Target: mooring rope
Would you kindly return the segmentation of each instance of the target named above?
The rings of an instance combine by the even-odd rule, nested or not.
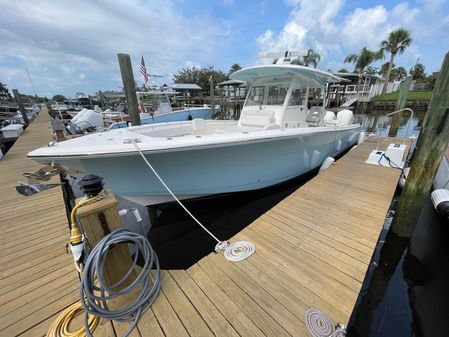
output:
[[[227,260],[235,262],[243,260],[252,255],[255,251],[255,247],[252,243],[244,241],[239,241],[231,245],[230,245],[228,241],[221,241],[200,222],[183,204],[176,196],[164,181],[159,175],[154,168],[147,159],[140,148],[137,144],[136,139],[132,139],[128,141],[132,143],[144,161],[161,183],[176,201],[196,223],[212,237],[217,243],[215,247],[215,252],[224,252],[224,255]]]
[[[311,308],[306,311],[305,316],[305,324],[311,336],[316,337],[330,337],[334,335],[335,329],[334,325],[330,317],[323,312],[315,308]]]
[[[142,152],[140,148],[137,144],[135,139],[132,139],[131,142],[139,153],[142,158],[161,183],[165,188],[182,208],[183,208],[190,217],[200,226],[216,241],[217,241],[217,244],[222,244],[226,242],[227,241],[221,241],[203,225],[182,203],[171,190],[164,181],[159,175],[147,159]]]
[[[230,261],[236,262],[241,261],[252,255],[255,251],[255,247],[252,243],[244,241],[238,241],[236,242],[231,244],[225,249],[224,254],[225,258]]]
[[[321,310],[315,308],[311,308],[306,311],[305,316],[305,324],[307,329],[312,337],[346,337],[346,330],[344,326],[339,324],[340,325],[335,326],[331,318]]]

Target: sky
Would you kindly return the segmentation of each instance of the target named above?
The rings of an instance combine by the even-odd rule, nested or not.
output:
[[[152,80],[158,84],[170,83],[173,74],[186,67],[211,65],[226,72],[234,62],[244,67],[268,62],[257,57],[260,51],[276,51],[313,49],[321,55],[319,69],[336,71],[343,68],[353,71],[353,65],[342,63],[346,55],[357,53],[365,46],[371,49],[378,49],[382,40],[393,30],[401,27],[410,30],[414,42],[403,54],[396,56],[394,64],[410,69],[418,60],[425,65],[427,73],[439,70],[445,54],[449,51],[449,0],[384,1],[354,0],[203,0],[22,0],[18,1],[0,0],[0,82],[25,94],[33,94],[26,72],[27,68],[38,95],[50,97],[58,93],[72,98],[77,91],[92,95],[99,90],[119,90],[122,86],[116,53],[126,53],[131,56],[136,82],[141,85],[143,79],[139,71],[141,56],[144,56],[148,73],[165,76]],[[386,59],[372,65],[380,66]]]

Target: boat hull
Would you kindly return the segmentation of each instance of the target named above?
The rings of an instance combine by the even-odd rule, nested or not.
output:
[[[154,168],[178,197],[186,199],[225,193],[258,189],[278,184],[306,173],[320,166],[326,157],[338,155],[357,142],[360,126],[341,130],[333,129],[325,132],[302,134],[287,138],[272,138],[255,141],[248,141],[219,147],[180,149],[167,152],[154,153],[145,155]],[[122,196],[146,205],[165,202],[172,198],[138,154],[119,157],[108,157],[67,160],[61,164],[83,170],[84,174],[93,173],[104,177],[107,187]]]

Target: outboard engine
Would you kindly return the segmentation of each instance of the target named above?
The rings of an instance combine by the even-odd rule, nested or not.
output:
[[[353,123],[354,121],[354,116],[352,111],[350,110],[344,109],[346,110],[342,110],[337,113],[337,124],[341,126],[349,125]]]
[[[323,119],[325,123],[327,122],[336,120],[336,117],[334,112],[332,111],[326,110],[326,112],[323,118]]]

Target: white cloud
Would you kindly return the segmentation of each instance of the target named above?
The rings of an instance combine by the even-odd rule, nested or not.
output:
[[[324,69],[330,68],[334,69],[343,67],[342,61],[346,55],[359,52],[365,46],[374,50],[378,49],[382,40],[386,39],[389,33],[395,29],[402,27],[411,31],[413,42],[404,55],[398,56],[398,62],[404,62],[403,66],[408,67],[414,64],[416,58],[422,54],[420,50],[433,41],[438,38],[443,46],[449,39],[447,28],[449,16],[440,9],[446,0],[420,0],[421,6],[412,6],[406,2],[399,3],[389,10],[385,6],[380,5],[364,8],[355,8],[348,12],[344,12],[346,3],[342,0],[333,1],[317,0],[312,1],[300,0],[285,0],[286,4],[293,7],[281,31],[277,33],[270,29],[260,34],[256,40],[260,50],[277,52],[287,50],[312,48],[321,54],[321,61],[319,66]],[[439,8],[440,12],[436,12]]]
[[[214,20],[205,13],[200,12],[196,15],[184,14],[178,6],[169,1],[110,0],[106,1],[37,1],[28,0],[11,2],[4,0],[0,0],[0,39],[1,43],[0,54],[2,58],[16,63],[16,67],[28,66],[30,72],[35,79],[37,90],[41,87],[43,92],[54,92],[60,89],[52,81],[59,76],[65,82],[83,84],[77,91],[107,89],[98,87],[99,83],[111,81],[110,88],[115,88],[122,83],[114,81],[118,72],[117,53],[122,52],[131,54],[136,78],[141,81],[138,69],[140,62],[140,55],[144,55],[148,71],[152,73],[163,73],[176,72],[187,59],[195,63],[207,64],[212,63],[219,51],[227,42],[231,34],[229,24]],[[20,87],[20,77],[7,84],[10,87]],[[4,76],[3,66],[0,70],[0,81]],[[89,79],[97,82],[86,82]]]
[[[346,17],[341,28],[341,33],[343,36],[343,40],[349,48],[359,48],[366,46],[371,49],[378,48],[380,42],[379,37],[385,37],[392,27],[388,25],[389,12],[381,5],[372,8],[366,9],[358,8]]]
[[[297,1],[289,1],[288,3],[295,6],[291,12],[288,20],[283,29],[279,34],[275,34],[272,30],[267,30],[257,38],[257,42],[261,50],[268,51],[302,50],[312,48],[320,52],[324,57],[328,50],[339,51],[339,46],[335,42],[336,26],[333,21],[344,4],[344,0],[337,0],[330,2],[323,0],[310,1],[302,0]]]

